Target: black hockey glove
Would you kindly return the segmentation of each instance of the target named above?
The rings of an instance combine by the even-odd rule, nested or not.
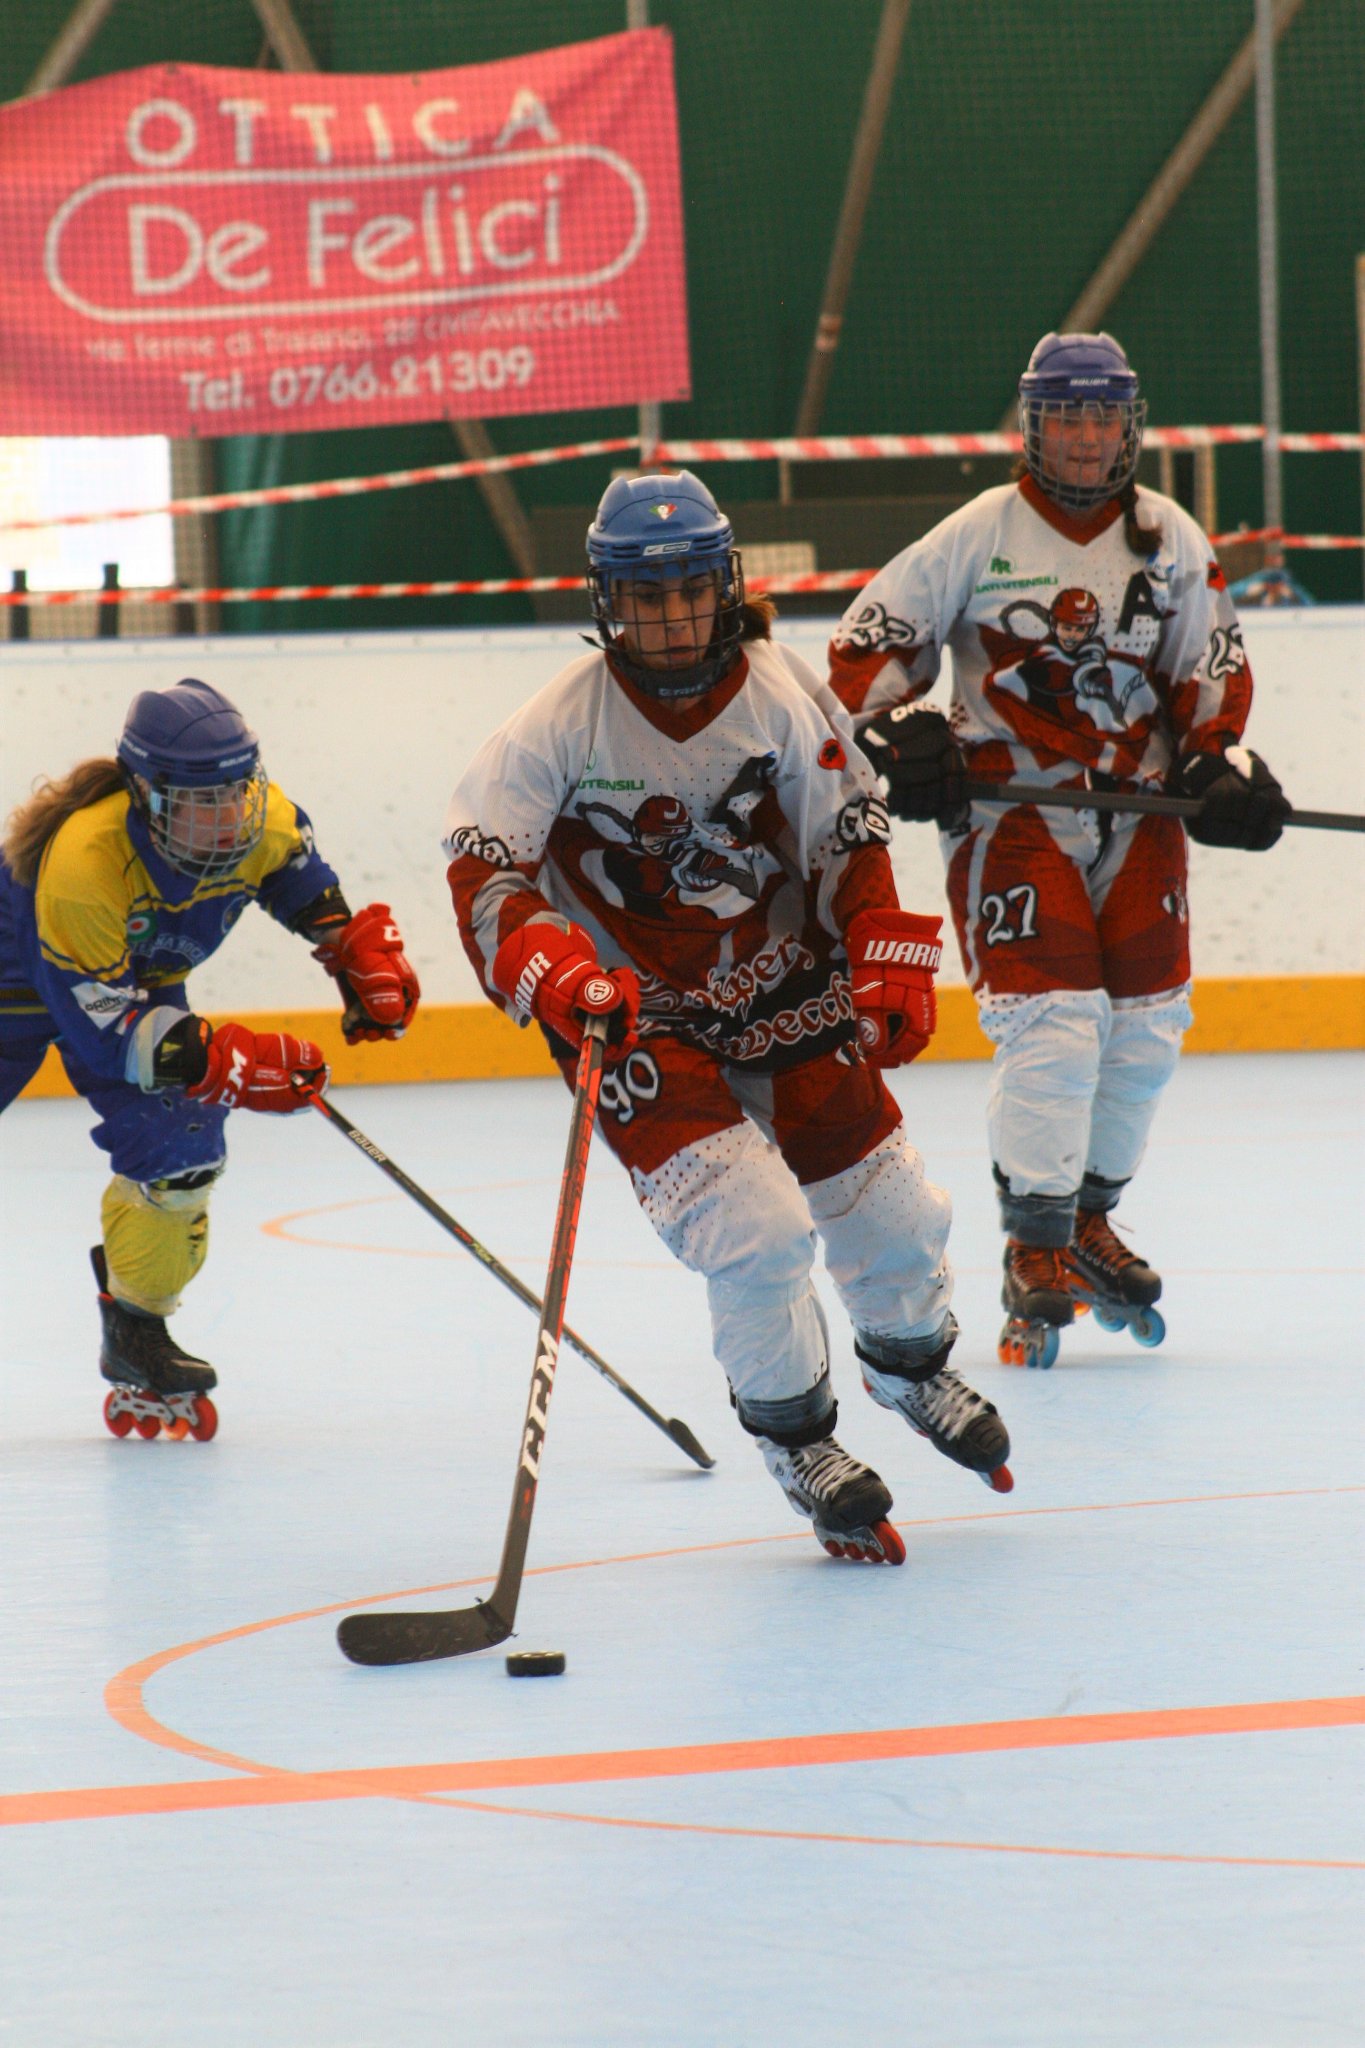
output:
[[[905,821],[935,822],[947,830],[959,829],[966,824],[970,806],[966,794],[966,760],[944,715],[936,709],[902,705],[876,715],[859,735],[859,743],[878,774],[887,780],[889,810]]]
[[[1254,851],[1267,850],[1277,842],[1292,808],[1276,778],[1259,756],[1237,745],[1223,753],[1205,752],[1189,755],[1175,764],[1168,786],[1173,795],[1203,799],[1199,816],[1185,820],[1191,837],[1204,845]]]

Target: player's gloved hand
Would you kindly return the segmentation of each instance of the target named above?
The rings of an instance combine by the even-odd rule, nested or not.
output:
[[[937,1025],[934,977],[941,961],[940,918],[887,909],[861,911],[851,921],[845,935],[860,1042],[870,1062],[882,1068],[912,1061],[925,1049]]]
[[[185,1094],[201,1102],[286,1115],[307,1106],[309,1094],[325,1087],[330,1074],[318,1045],[286,1033],[256,1033],[238,1022],[227,1022],[211,1029],[207,1025],[206,1066],[202,1077],[187,1088]]]
[[[1167,785],[1171,795],[1203,799],[1201,814],[1185,821],[1191,837],[1205,845],[1253,851],[1267,850],[1277,842],[1292,808],[1276,778],[1259,756],[1240,746],[1230,746],[1225,753],[1199,752],[1178,760]]]
[[[888,788],[888,807],[898,819],[935,823],[953,831],[966,824],[969,808],[966,792],[967,763],[945,716],[934,708],[902,705],[876,715],[859,733],[859,743]]]
[[[418,979],[403,951],[402,936],[387,904],[371,904],[356,912],[340,930],[330,935],[313,950],[313,956],[340,985],[347,1004],[342,1027],[347,1043],[401,1038],[421,999]]]
[[[532,1017],[575,1049],[581,1044],[586,1018],[604,1015],[610,1019],[605,1057],[610,1065],[624,1058],[636,1047],[640,992],[637,977],[630,968],[604,969],[595,959],[591,937],[580,927],[571,923],[567,932],[553,924],[529,921],[502,942],[492,964],[491,979],[526,1022]]]

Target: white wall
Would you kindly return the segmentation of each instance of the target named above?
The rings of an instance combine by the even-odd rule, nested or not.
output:
[[[577,652],[583,642],[567,627],[414,633],[11,644],[0,650],[0,810],[5,816],[40,774],[60,774],[81,758],[111,751],[135,691],[196,674],[222,687],[259,731],[271,775],[305,807],[353,905],[387,899],[398,914],[429,1002],[474,1001],[479,992],[456,939],[438,840],[454,778],[481,738]],[[1357,972],[1365,965],[1365,837],[1292,830],[1271,853],[1254,857],[1194,848],[1192,895],[1195,969],[1201,975]],[[1365,608],[1337,607],[1251,615],[1242,622],[1258,687],[1248,737],[1304,809],[1365,810]],[[330,992],[303,945],[261,916],[246,920],[194,979],[195,1002],[208,1011],[325,1007]],[[906,906],[946,912],[936,838],[927,828],[900,827],[893,855]],[[800,619],[782,630],[819,667],[830,624]],[[943,978],[962,979],[951,948]]]

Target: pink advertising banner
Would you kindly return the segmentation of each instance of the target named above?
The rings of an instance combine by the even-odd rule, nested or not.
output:
[[[411,420],[568,410],[689,396],[681,197],[670,35],[656,27],[488,64],[410,75],[287,74],[166,64],[112,76],[0,108],[0,434],[190,435],[300,431]]]

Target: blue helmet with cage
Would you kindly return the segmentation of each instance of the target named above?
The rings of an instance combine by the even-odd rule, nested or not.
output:
[[[711,687],[731,669],[742,636],[744,595],[742,564],[730,523],[705,485],[691,472],[615,478],[604,494],[587,533],[588,585],[599,636],[617,666],[645,693],[664,700],[694,695]]]
[[[1051,333],[1038,342],[1019,384],[1019,424],[1026,467],[1040,488],[1063,509],[1084,514],[1120,495],[1136,474],[1147,407],[1136,376],[1120,344],[1109,333]]]
[[[131,704],[116,753],[156,851],[176,870],[201,880],[225,876],[259,843],[264,831],[267,785],[257,737],[231,702],[211,685],[189,677],[164,691],[142,691]]]

